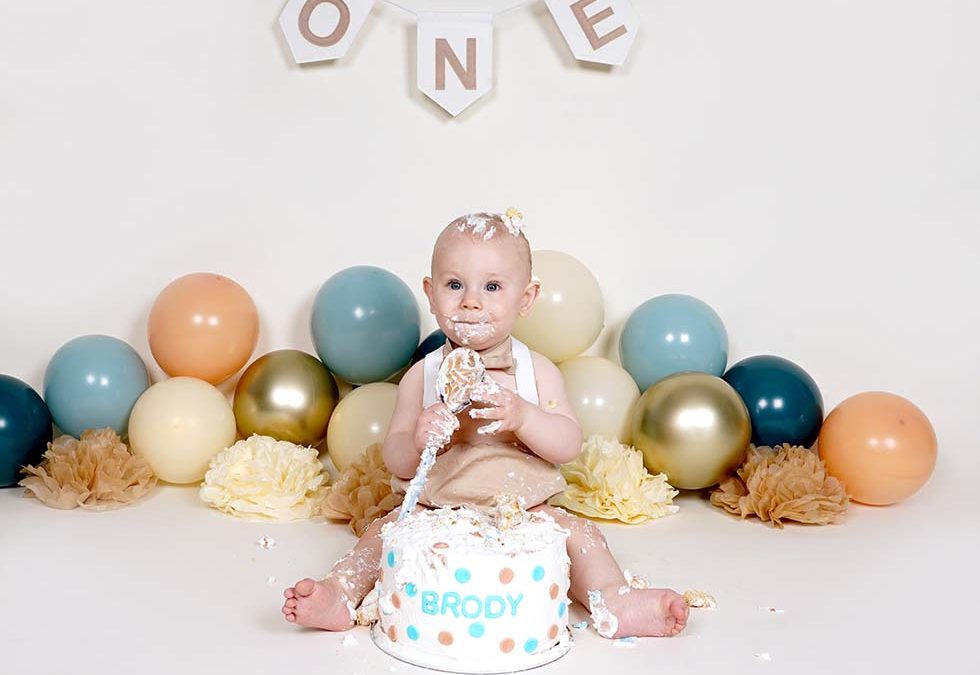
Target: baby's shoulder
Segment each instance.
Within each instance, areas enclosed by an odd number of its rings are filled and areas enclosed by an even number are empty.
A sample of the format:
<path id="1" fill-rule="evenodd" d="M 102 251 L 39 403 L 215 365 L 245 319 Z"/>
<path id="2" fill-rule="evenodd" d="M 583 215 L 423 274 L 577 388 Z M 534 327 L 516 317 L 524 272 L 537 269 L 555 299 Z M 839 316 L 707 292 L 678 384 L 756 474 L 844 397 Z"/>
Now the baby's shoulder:
<path id="1" fill-rule="evenodd" d="M 420 390 L 424 383 L 424 359 L 421 359 L 410 367 L 402 376 L 398 383 L 399 389 L 406 388 L 416 388 Z"/>
<path id="2" fill-rule="evenodd" d="M 561 378 L 561 373 L 557 366 L 547 357 L 533 350 L 529 350 L 531 355 L 532 365 L 534 369 L 536 379 L 547 378 Z"/>

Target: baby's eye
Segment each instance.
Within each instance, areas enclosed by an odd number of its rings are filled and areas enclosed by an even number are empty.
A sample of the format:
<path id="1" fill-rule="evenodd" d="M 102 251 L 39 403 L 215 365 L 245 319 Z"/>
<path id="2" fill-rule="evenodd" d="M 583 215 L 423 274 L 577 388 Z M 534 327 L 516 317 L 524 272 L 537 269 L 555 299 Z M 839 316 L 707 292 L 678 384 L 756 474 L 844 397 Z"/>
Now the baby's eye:
<path id="1" fill-rule="evenodd" d="M 459 290 L 462 288 L 462 284 L 457 280 L 452 280 L 447 284 L 450 289 L 453 290 Z"/>
<path id="2" fill-rule="evenodd" d="M 500 287 L 498 283 L 494 282 L 489 282 L 485 287 L 487 291 L 492 292 L 496 292 Z"/>

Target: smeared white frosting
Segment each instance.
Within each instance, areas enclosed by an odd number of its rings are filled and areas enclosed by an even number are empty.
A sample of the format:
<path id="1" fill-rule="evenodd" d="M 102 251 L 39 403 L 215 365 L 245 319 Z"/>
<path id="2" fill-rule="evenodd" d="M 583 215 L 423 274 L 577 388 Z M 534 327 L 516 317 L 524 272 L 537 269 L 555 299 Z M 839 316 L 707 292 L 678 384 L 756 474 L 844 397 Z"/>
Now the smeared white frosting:
<path id="1" fill-rule="evenodd" d="M 498 214 L 478 213 L 470 214 L 462 218 L 455 228 L 460 232 L 465 232 L 468 228 L 476 236 L 480 236 L 485 241 L 494 237 L 498 231 L 495 223 L 500 222 L 509 234 L 516 237 L 523 233 L 524 223 L 523 214 L 515 208 L 509 208 L 503 213 Z"/>
<path id="2" fill-rule="evenodd" d="M 383 526 L 381 532 L 384 543 L 397 542 L 406 560 L 411 558 L 410 552 L 431 553 L 433 542 L 443 543 L 452 548 L 454 555 L 463 552 L 488 552 L 510 554 L 517 554 L 537 551 L 568 535 L 568 531 L 558 525 L 552 517 L 541 511 L 530 513 L 523 510 L 521 519 L 515 518 L 511 509 L 505 504 L 489 512 L 485 512 L 466 507 L 442 508 L 417 512 L 401 520 L 391 521 Z M 438 565 L 437 554 L 432 561 Z"/>
<path id="3" fill-rule="evenodd" d="M 496 434 L 501 428 L 504 423 L 500 420 L 495 420 L 495 421 L 480 427 L 477 429 L 477 433 L 483 435 L 489 435 Z"/>
<path id="4" fill-rule="evenodd" d="M 600 590 L 594 589 L 588 591 L 589 607 L 593 624 L 597 632 L 602 636 L 608 638 L 612 638 L 618 629 L 618 617 L 609 610 Z"/>

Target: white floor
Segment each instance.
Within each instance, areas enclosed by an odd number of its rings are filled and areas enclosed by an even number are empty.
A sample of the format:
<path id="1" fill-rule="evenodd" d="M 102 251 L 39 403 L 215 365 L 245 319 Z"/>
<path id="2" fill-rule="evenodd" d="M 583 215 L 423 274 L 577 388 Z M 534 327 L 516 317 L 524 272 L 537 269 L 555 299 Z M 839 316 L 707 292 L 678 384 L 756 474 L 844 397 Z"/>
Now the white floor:
<path id="1" fill-rule="evenodd" d="M 853 507 L 847 524 L 823 528 L 790 527 L 780 532 L 754 521 L 740 522 L 714 509 L 696 495 L 683 495 L 679 515 L 643 526 L 602 526 L 624 567 L 681 591 L 694 588 L 713 593 L 719 609 L 694 611 L 689 628 L 677 639 L 645 639 L 632 646 L 611 643 L 588 631 L 574 631 L 575 647 L 567 657 L 537 672 L 556 673 L 904 673 L 945 666 L 948 672 L 978 672 L 972 656 L 978 599 L 978 532 L 975 500 L 967 483 L 977 466 L 963 445 L 959 462 L 942 462 L 932 482 L 912 500 L 892 508 Z M 22 497 L 20 488 L 0 490 L 0 530 L 3 534 L 0 604 L 0 672 L 21 675 L 63 673 L 140 674 L 159 673 L 410 673 L 423 671 L 390 659 L 373 646 L 365 628 L 354 629 L 355 644 L 342 645 L 343 636 L 296 628 L 281 619 L 282 588 L 300 577 L 321 574 L 354 540 L 346 526 L 320 523 L 256 524 L 239 521 L 206 508 L 193 488 L 162 486 L 138 506 L 107 513 L 59 512 Z M 265 551 L 255 543 L 264 535 L 276 539 L 276 547 Z"/>

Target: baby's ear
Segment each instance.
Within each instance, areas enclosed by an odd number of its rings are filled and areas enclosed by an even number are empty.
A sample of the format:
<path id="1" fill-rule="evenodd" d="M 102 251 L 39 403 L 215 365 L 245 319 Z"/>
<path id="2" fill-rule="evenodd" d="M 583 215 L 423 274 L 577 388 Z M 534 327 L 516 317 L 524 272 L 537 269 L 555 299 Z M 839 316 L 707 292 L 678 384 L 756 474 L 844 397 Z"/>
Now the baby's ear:
<path id="1" fill-rule="evenodd" d="M 428 300 L 430 313 L 435 314 L 435 309 L 432 295 L 433 287 L 433 282 L 431 277 L 427 276 L 423 278 L 423 290 Z"/>
<path id="2" fill-rule="evenodd" d="M 525 288 L 521 303 L 519 315 L 523 317 L 527 316 L 540 293 L 541 283 L 537 278 L 533 278 Z"/>

